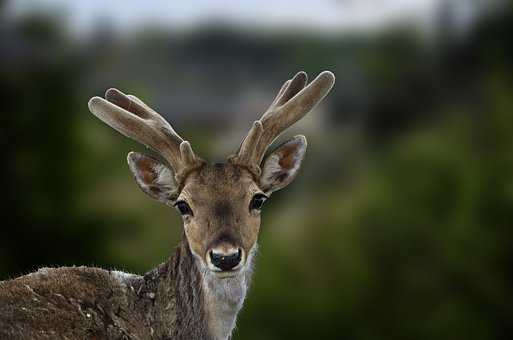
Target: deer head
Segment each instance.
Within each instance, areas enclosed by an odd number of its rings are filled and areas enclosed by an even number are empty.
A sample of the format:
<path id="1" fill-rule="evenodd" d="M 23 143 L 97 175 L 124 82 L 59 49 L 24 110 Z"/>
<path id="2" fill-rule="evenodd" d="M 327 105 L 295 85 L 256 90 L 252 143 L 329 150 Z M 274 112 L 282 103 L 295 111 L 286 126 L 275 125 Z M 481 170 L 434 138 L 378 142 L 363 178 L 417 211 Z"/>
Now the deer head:
<path id="1" fill-rule="evenodd" d="M 257 241 L 260 225 L 260 213 L 263 205 L 273 192 L 283 188 L 293 181 L 297 174 L 305 154 L 307 144 L 305 136 L 296 136 L 279 146 L 263 160 L 267 148 L 284 130 L 303 117 L 326 96 L 336 80 L 331 72 L 324 71 L 307 86 L 307 73 L 300 72 L 284 83 L 271 105 L 259 120 L 255 121 L 235 154 L 228 156 L 226 162 L 211 164 L 206 162 L 194 153 L 189 142 L 182 139 L 173 129 L 166 120 L 135 96 L 127 95 L 116 89 L 108 89 L 104 98 L 94 97 L 89 101 L 89 110 L 105 123 L 125 135 L 151 148 L 161 155 L 163 160 L 136 152 L 128 153 L 128 164 L 140 188 L 151 197 L 169 206 L 176 208 L 183 217 L 185 235 L 190 248 L 202 267 L 221 277 L 233 276 L 247 265 Z"/>

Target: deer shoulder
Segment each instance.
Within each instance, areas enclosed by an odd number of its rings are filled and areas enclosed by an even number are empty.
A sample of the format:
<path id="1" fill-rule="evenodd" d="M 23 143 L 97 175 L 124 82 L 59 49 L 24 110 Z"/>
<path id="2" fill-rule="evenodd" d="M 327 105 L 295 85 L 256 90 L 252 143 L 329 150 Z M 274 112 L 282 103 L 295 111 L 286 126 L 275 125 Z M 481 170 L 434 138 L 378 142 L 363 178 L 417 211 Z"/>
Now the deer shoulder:
<path id="1" fill-rule="evenodd" d="M 81 267 L 62 267 L 60 268 L 43 268 L 36 272 L 8 281 L 0 282 L 0 338 L 89 338 L 99 337 L 120 338 L 126 335 L 139 333 L 137 327 L 141 320 L 137 320 L 132 311 L 137 300 L 134 288 L 142 278 L 140 277 L 115 271 L 109 271 L 97 268 Z"/>

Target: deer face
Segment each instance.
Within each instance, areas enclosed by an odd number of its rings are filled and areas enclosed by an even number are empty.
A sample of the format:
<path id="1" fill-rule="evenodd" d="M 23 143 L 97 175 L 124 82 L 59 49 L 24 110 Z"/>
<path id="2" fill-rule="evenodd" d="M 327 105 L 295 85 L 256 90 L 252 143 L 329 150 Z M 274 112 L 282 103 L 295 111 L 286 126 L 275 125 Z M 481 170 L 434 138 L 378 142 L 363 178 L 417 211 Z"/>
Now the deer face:
<path id="1" fill-rule="evenodd" d="M 307 74 L 300 72 L 291 79 L 285 82 L 269 108 L 259 120 L 255 121 L 236 154 L 229 156 L 226 163 L 210 164 L 195 155 L 189 143 L 183 140 L 160 115 L 136 97 L 111 89 L 106 92 L 105 98 L 93 97 L 89 102 L 90 111 L 103 121 L 123 134 L 134 139 L 159 152 L 166 162 L 133 151 L 128 156 L 129 166 L 137 182 L 143 191 L 153 198 L 177 209 L 183 217 L 185 234 L 191 250 L 203 267 L 222 277 L 234 275 L 248 264 L 257 241 L 260 225 L 260 216 L 262 205 L 272 192 L 284 188 L 296 177 L 306 150 L 306 138 L 298 135 L 277 148 L 264 159 L 267 148 L 280 133 L 305 115 L 326 96 L 335 82 L 332 72 L 323 72 L 307 86 Z"/>
<path id="2" fill-rule="evenodd" d="M 296 137 L 279 147 L 269 156 L 264 164 L 262 175 L 258 179 L 245 167 L 230 162 L 211 164 L 204 164 L 186 177 L 182 189 L 178 188 L 171 169 L 157 159 L 137 153 L 131 153 L 128 158 L 129 165 L 138 184 L 145 193 L 169 206 L 174 206 L 182 216 L 185 234 L 191 250 L 203 267 L 222 277 L 234 275 L 250 263 L 257 240 L 260 227 L 260 217 L 263 205 L 273 191 L 283 188 L 295 178 L 306 150 L 306 140 L 302 137 Z"/>
<path id="3" fill-rule="evenodd" d="M 249 255 L 256 243 L 260 226 L 260 212 L 261 206 L 253 206 L 255 199 L 263 201 L 266 197 L 248 171 L 229 163 L 221 164 L 207 165 L 189 177 L 175 204 L 183 218 L 185 234 L 193 252 L 208 269 L 218 274 L 236 272 L 245 265 Z"/>

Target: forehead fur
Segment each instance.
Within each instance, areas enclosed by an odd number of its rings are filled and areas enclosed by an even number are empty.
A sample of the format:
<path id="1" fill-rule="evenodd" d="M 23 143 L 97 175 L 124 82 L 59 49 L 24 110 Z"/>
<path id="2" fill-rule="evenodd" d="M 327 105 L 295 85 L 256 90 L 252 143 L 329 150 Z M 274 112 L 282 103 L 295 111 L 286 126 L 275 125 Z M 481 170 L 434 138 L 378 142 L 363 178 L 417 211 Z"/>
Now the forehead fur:
<path id="1" fill-rule="evenodd" d="M 194 186 L 196 190 L 203 188 L 211 193 L 214 192 L 221 194 L 228 192 L 240 191 L 252 183 L 254 183 L 251 173 L 242 167 L 228 162 L 224 163 L 218 163 L 206 164 L 200 169 L 189 176 L 184 187 Z"/>

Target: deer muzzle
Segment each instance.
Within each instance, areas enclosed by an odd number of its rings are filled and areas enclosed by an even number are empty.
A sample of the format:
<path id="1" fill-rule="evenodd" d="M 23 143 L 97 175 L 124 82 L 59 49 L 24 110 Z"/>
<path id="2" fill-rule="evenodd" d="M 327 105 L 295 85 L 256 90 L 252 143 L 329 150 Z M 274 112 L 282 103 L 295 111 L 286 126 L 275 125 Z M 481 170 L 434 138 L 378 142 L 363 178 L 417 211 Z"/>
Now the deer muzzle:
<path id="1" fill-rule="evenodd" d="M 231 244 L 222 243 L 215 246 L 208 250 L 206 255 L 206 259 L 207 265 L 210 270 L 219 274 L 234 274 L 238 272 L 243 266 L 245 262 L 245 252 L 242 247 L 237 247 Z"/>

